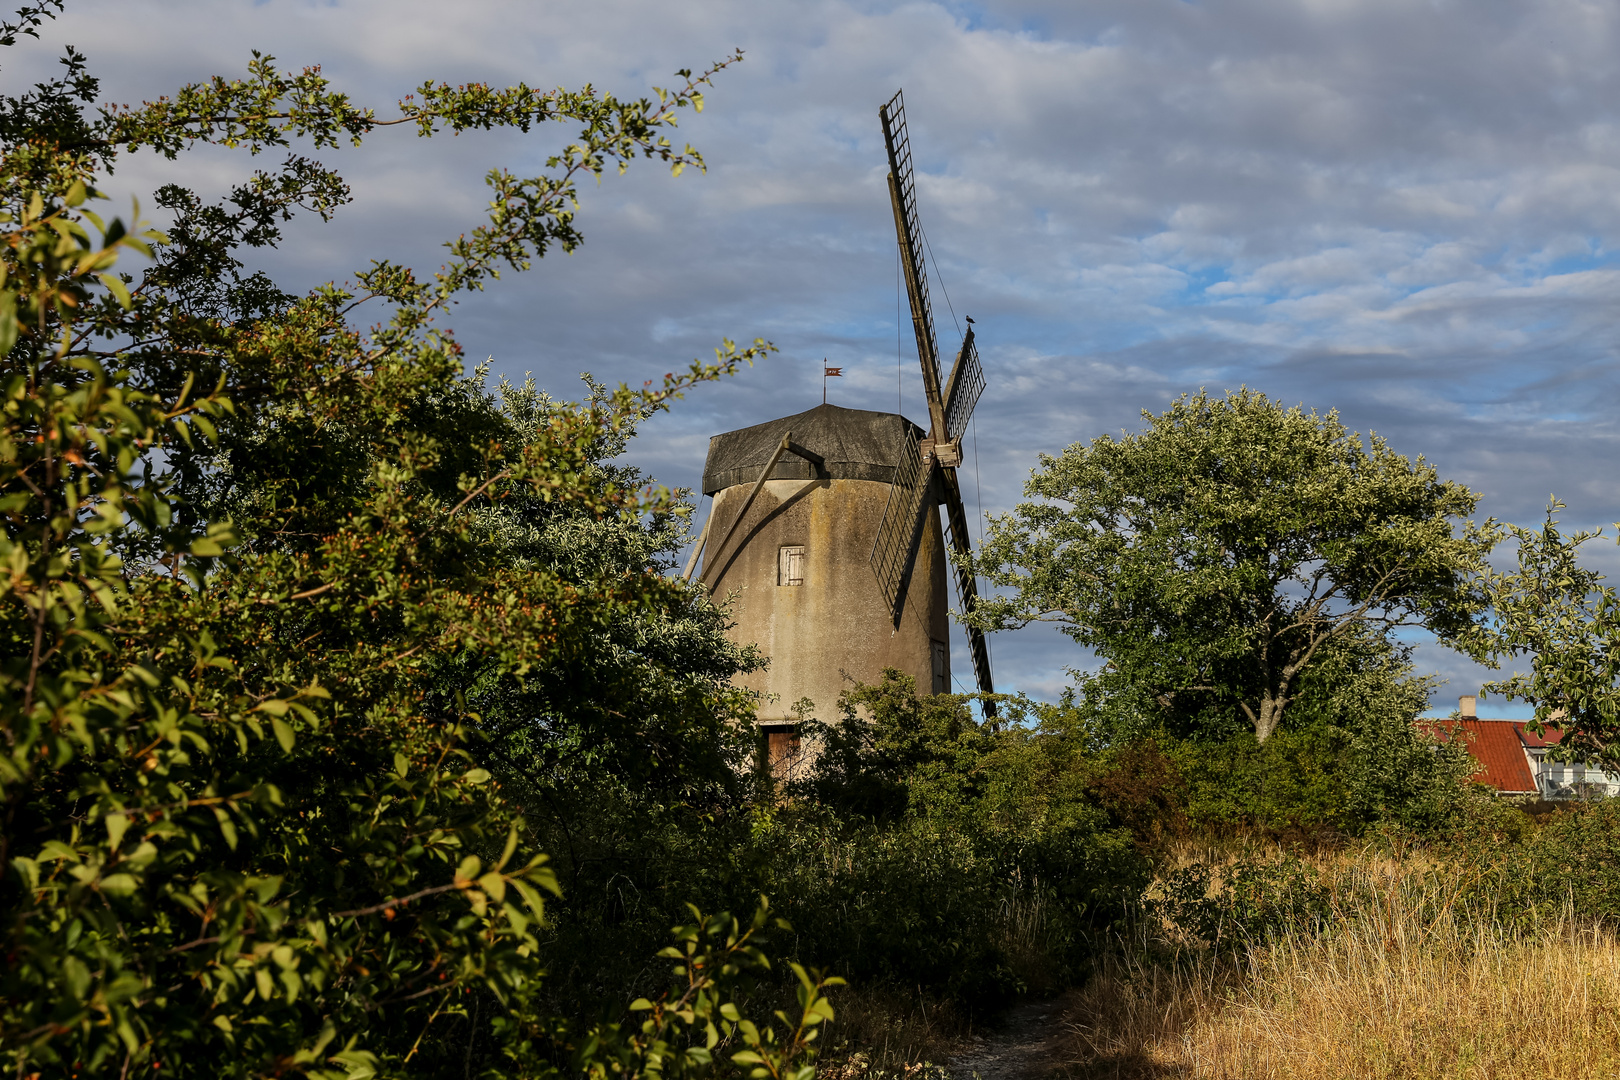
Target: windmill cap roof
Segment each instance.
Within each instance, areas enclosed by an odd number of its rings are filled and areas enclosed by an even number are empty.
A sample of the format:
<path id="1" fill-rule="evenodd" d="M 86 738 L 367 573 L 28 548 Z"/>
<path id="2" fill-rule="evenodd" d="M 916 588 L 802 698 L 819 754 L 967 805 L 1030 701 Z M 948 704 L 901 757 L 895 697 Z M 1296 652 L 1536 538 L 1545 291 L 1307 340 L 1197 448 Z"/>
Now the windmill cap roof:
<path id="1" fill-rule="evenodd" d="M 895 465 L 901 458 L 908 429 L 920 439 L 927 433 L 901 415 L 843 408 L 828 403 L 794 415 L 712 437 L 703 477 L 703 493 L 709 495 L 736 485 L 754 483 L 785 435 L 791 433 L 793 442 L 825 458 L 821 468 L 793 454 L 783 453 L 772 472 L 771 479 L 854 479 L 893 483 Z"/>

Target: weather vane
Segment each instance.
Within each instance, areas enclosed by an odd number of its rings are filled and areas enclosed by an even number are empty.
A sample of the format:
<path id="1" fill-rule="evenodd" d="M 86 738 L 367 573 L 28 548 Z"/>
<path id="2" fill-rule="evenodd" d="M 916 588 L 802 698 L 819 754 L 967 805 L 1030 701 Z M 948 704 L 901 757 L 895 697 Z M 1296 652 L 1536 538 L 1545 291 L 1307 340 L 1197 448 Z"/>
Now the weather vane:
<path id="1" fill-rule="evenodd" d="M 827 366 L 825 357 L 824 359 L 823 396 L 823 404 L 827 404 L 826 381 L 828 377 L 842 377 L 842 370 L 841 366 L 837 367 Z"/>

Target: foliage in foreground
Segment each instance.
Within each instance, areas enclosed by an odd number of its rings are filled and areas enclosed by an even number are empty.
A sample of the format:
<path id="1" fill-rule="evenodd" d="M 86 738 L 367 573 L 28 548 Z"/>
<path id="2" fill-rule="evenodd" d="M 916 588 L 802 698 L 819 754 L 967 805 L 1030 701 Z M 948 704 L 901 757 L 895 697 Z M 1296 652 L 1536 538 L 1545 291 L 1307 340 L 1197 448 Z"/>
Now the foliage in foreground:
<path id="1" fill-rule="evenodd" d="M 650 102 L 579 92 L 427 84 L 399 109 L 418 132 L 571 122 L 580 134 L 534 178 L 493 172 L 491 220 L 456 242 L 431 282 L 387 263 L 359 272 L 355 291 L 330 285 L 293 298 L 243 267 L 238 252 L 278 241 L 278 222 L 302 206 L 327 215 L 350 197 L 341 176 L 301 154 L 246 180 L 218 205 L 175 186 L 157 196 L 176 219 L 168 237 L 94 214 L 97 186 L 120 154 L 148 149 L 172 158 L 200 142 L 267 151 L 303 137 L 318 150 L 360 140 L 382 123 L 310 71 L 283 74 L 258 57 L 244 80 L 201 83 L 157 103 L 89 112 L 98 90 L 82 56 L 69 51 L 62 77 L 0 103 L 0 182 L 4 187 L 0 497 L 6 577 L 0 591 L 0 914 L 0 1065 L 16 1075 L 363 1076 L 463 1073 L 803 1076 L 826 1008 L 823 980 L 801 971 L 799 1021 L 750 1023 L 732 998 L 765 961 L 758 938 L 768 919 L 689 915 L 674 952 L 675 976 L 637 1007 L 644 1021 L 571 1022 L 543 1008 L 543 899 L 559 885 L 486 750 L 512 744 L 513 699 L 536 711 L 530 749 L 627 761 L 625 734 L 695 751 L 654 756 L 653 766 L 671 787 L 716 770 L 732 706 L 720 685 L 741 657 L 660 673 L 657 649 L 597 680 L 661 673 L 662 707 L 626 722 L 613 708 L 628 686 L 587 711 L 555 678 L 574 656 L 613 653 L 616 632 L 649 610 L 660 627 L 716 623 L 697 598 L 648 568 L 508 559 L 527 532 L 606 521 L 631 534 L 672 515 L 668 496 L 645 497 L 599 459 L 639 418 L 755 355 L 731 349 L 658 388 L 595 394 L 584 404 L 501 410 L 461 374 L 461 348 L 434 320 L 455 297 L 557 246 L 575 246 L 575 181 L 640 156 L 700 165 L 664 138 L 678 108 L 700 105 L 704 73 Z M 483 1043 L 448 1046 L 443 1025 L 482 1011 Z M 50 3 L 0 32 L 7 46 L 43 25 Z M 128 252 L 154 257 L 139 274 L 114 265 Z M 363 304 L 382 309 L 368 330 L 349 321 Z"/>

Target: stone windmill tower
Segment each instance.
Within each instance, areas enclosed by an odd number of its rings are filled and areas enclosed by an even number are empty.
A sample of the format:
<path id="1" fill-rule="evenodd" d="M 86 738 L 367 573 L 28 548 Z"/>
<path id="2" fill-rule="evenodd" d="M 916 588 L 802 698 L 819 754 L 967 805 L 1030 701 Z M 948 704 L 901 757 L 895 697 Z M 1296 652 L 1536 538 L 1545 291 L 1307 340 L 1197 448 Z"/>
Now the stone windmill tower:
<path id="1" fill-rule="evenodd" d="M 787 744 L 795 703 L 809 697 L 821 719 L 832 719 L 837 696 L 855 681 L 875 683 L 886 666 L 914 676 L 919 692 L 947 693 L 952 687 L 944 541 L 963 553 L 971 546 L 956 471 L 961 460 L 960 439 L 985 384 L 970 325 L 943 388 L 929 297 L 902 96 L 898 94 L 880 110 L 889 160 L 889 185 L 929 414 L 928 432 L 900 415 L 823 406 L 712 438 L 703 478 L 703 493 L 714 497 L 711 513 L 685 570 L 689 579 L 701 557 L 699 579 L 718 594 L 735 591 L 736 639 L 758 643 L 772 660 L 767 670 L 748 677 L 745 685 L 766 695 L 759 712 L 777 758 Z M 980 631 L 967 632 L 977 687 L 992 692 L 988 649 Z M 960 609 L 972 610 L 977 598 L 975 577 L 957 568 L 955 581 Z M 942 529 L 938 508 L 945 507 L 948 529 Z"/>

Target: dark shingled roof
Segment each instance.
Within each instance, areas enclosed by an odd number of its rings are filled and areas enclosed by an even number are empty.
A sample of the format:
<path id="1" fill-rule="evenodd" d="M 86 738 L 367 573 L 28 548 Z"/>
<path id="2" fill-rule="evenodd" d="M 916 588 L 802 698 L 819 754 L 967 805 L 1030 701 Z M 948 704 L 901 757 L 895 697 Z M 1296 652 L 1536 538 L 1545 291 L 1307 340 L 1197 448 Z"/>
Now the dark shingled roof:
<path id="1" fill-rule="evenodd" d="M 703 477 L 703 493 L 707 496 L 730 486 L 754 483 L 786 433 L 790 432 L 795 443 L 826 458 L 820 471 L 808 461 L 788 452 L 782 455 L 772 473 L 771 479 L 812 479 L 818 477 L 869 480 L 892 484 L 895 463 L 901 458 L 907 428 L 922 439 L 927 433 L 901 415 L 849 409 L 824 404 L 802 413 L 712 437 Z"/>

